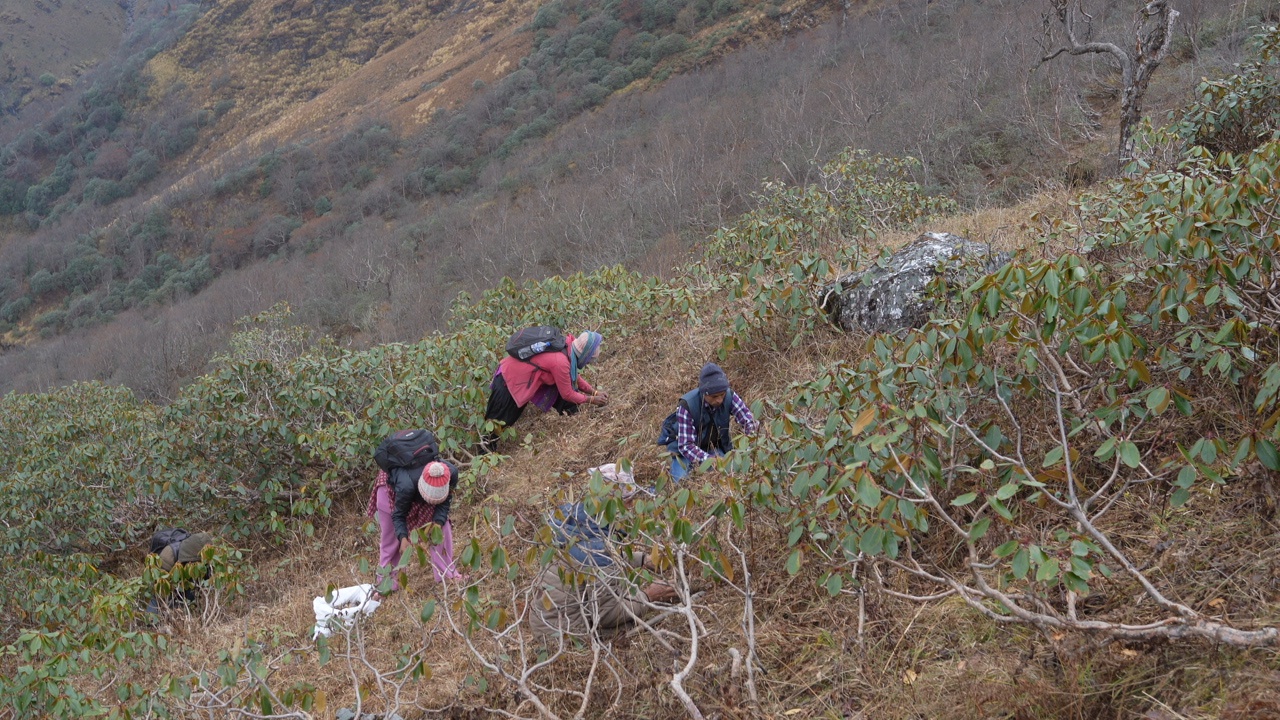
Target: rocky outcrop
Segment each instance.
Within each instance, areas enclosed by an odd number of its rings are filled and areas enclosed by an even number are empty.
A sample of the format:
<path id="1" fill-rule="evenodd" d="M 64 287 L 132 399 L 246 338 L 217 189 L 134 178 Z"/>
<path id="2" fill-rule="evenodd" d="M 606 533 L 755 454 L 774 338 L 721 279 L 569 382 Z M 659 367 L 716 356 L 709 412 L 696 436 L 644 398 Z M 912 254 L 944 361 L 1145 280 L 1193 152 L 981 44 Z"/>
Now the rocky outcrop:
<path id="1" fill-rule="evenodd" d="M 953 288 L 971 281 L 981 273 L 993 272 L 1009 260 L 1010 254 L 994 252 L 988 244 L 971 241 L 953 234 L 930 232 L 923 235 L 866 270 L 843 276 L 823 288 L 822 307 L 832 321 L 846 331 L 861 330 L 871 332 L 889 331 L 922 326 L 928 319 L 931 305 L 923 295 L 927 286 L 941 274 Z"/>

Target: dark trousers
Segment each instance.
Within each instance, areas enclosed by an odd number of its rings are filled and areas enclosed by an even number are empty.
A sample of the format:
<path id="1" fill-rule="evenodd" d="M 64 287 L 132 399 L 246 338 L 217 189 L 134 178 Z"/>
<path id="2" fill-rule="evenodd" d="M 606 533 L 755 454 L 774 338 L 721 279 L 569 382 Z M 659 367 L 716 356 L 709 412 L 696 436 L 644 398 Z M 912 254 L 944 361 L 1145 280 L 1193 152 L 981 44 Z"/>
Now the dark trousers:
<path id="1" fill-rule="evenodd" d="M 504 377 L 498 374 L 491 384 L 491 394 L 488 401 L 484 419 L 499 422 L 506 426 L 514 425 L 523 414 L 524 406 L 518 405 L 510 392 Z M 559 397 L 553 405 L 554 409 L 560 414 L 574 415 L 578 412 L 578 405 Z M 486 454 L 496 449 L 497 432 L 486 434 L 480 443 L 479 454 Z"/>

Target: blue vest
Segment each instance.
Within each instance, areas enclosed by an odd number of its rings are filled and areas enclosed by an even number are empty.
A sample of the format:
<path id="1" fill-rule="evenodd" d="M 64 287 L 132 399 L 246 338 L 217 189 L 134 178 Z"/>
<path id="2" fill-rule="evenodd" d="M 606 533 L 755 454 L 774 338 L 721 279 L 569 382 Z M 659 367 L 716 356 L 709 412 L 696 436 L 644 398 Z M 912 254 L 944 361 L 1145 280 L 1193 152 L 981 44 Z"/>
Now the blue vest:
<path id="1" fill-rule="evenodd" d="M 732 440 L 730 434 L 731 405 L 733 394 L 731 389 L 727 390 L 725 401 L 710 413 L 704 413 L 705 407 L 700 389 L 694 389 L 680 398 L 680 404 L 686 408 L 694 425 L 697 439 L 696 444 L 699 448 L 707 452 L 718 450 L 723 454 L 732 451 Z M 679 441 L 678 437 L 668 445 L 668 450 L 673 453 L 679 453 Z"/>

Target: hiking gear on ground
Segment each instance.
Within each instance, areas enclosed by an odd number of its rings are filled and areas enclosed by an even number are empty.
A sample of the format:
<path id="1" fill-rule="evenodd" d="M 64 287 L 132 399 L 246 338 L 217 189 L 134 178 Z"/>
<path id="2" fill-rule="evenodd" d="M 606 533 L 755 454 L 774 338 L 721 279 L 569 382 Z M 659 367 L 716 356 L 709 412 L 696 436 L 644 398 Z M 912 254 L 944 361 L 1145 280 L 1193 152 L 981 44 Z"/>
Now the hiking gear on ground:
<path id="1" fill-rule="evenodd" d="M 312 639 L 316 640 L 319 636 L 330 637 L 334 628 L 345 629 L 348 622 L 359 616 L 369 616 L 381 603 L 374 599 L 374 586 L 369 583 L 335 590 L 331 600 L 317 596 L 312 603 L 316 618 Z"/>
<path id="2" fill-rule="evenodd" d="M 436 459 L 439 454 L 438 442 L 432 431 L 416 429 L 397 431 L 385 438 L 375 451 L 374 458 L 379 468 L 386 471 L 398 468 L 418 468 Z"/>
<path id="3" fill-rule="evenodd" d="M 513 358 L 523 361 L 527 361 L 534 356 L 545 352 L 556 351 L 563 352 L 567 347 L 566 337 L 561 330 L 553 326 L 533 326 L 518 331 L 510 337 L 506 345 L 506 352 Z"/>
<path id="4" fill-rule="evenodd" d="M 190 533 L 180 528 L 166 528 L 157 531 L 152 537 L 150 541 L 150 553 L 158 555 L 167 548 L 173 547 L 173 558 L 177 558 L 180 544 L 184 540 L 190 537 Z"/>
<path id="5" fill-rule="evenodd" d="M 722 392 L 726 392 L 729 388 L 729 382 L 727 376 L 717 364 L 708 361 L 703 367 L 700 372 L 699 379 L 699 389 L 705 394 L 717 394 Z"/>
<path id="6" fill-rule="evenodd" d="M 639 492 L 649 490 L 638 487 L 633 473 L 619 469 L 615 463 L 609 463 L 601 466 L 590 468 L 587 472 L 589 478 L 592 473 L 599 473 L 605 481 L 618 487 L 624 493 L 624 498 L 629 498 Z"/>
<path id="7" fill-rule="evenodd" d="M 598 567 L 607 567 L 614 564 L 614 559 L 609 552 L 609 527 L 598 523 L 586 510 L 583 504 L 579 502 L 561 505 L 557 511 L 548 517 L 548 524 L 553 532 L 553 541 L 557 547 L 567 548 L 571 558 L 582 565 Z"/>
<path id="8" fill-rule="evenodd" d="M 449 468 L 444 462 L 434 461 L 424 467 L 417 484 L 419 494 L 425 502 L 434 505 L 441 503 L 449 495 Z"/>

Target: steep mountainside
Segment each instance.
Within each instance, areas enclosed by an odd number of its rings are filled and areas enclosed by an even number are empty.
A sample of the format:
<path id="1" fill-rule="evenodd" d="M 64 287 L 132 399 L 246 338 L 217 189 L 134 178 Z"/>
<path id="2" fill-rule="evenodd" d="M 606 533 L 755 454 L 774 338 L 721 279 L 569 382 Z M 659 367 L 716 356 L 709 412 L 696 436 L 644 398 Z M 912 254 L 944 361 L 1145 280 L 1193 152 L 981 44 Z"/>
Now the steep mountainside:
<path id="1" fill-rule="evenodd" d="M 1265 720 L 1280 714 L 1280 526 L 1276 521 L 1280 371 L 1276 347 L 1274 193 L 1280 179 L 1280 111 L 1274 73 L 1225 81 L 1168 130 L 1143 136 L 1145 171 L 1085 194 L 1048 191 L 1017 207 L 962 214 L 905 177 L 906 162 L 843 151 L 808 187 L 771 183 L 759 207 L 718 231 L 701 259 L 666 280 L 614 268 L 499 287 L 453 309 L 448 332 L 354 351 L 309 336 L 282 307 L 242 324 L 229 353 L 165 407 L 97 382 L 0 400 L 0 544 L 14 559 L 0 575 L 0 710 L 19 718 L 48 706 L 56 716 L 319 718 L 653 718 L 1023 719 Z M 317 600 L 336 588 L 373 580 L 378 528 L 365 512 L 374 473 L 371 450 L 390 429 L 426 426 L 437 432 L 443 453 L 463 469 L 449 517 L 463 583 L 433 581 L 423 549 L 397 569 L 402 587 L 368 619 L 318 640 L 311 634 Z M 1002 269 L 937 295 L 926 326 L 880 334 L 837 332 L 813 303 L 833 264 L 871 265 L 881 249 L 909 242 L 921 229 L 956 230 L 1016 253 Z M 548 526 L 566 501 L 579 499 L 631 549 L 654 552 L 638 583 L 665 582 L 677 595 L 629 633 L 561 642 L 530 634 L 529 616 L 555 607 L 542 591 L 550 575 L 582 583 L 601 570 L 567 561 Z M 529 410 L 491 455 L 476 455 L 489 381 L 510 328 L 545 322 L 603 332 L 604 352 L 585 372 L 610 400 L 570 416 Z M 709 358 L 720 362 L 762 426 L 678 486 L 663 477 L 669 460 L 653 442 L 663 418 Z M 175 524 L 219 535 L 200 559 L 167 573 L 143 549 L 154 528 Z M 587 469 L 616 461 L 654 491 L 628 503 Z M 147 599 L 203 577 L 194 601 L 144 614 Z M 1246 113 L 1216 112 L 1244 95 Z M 1198 141 L 1236 151 L 1210 154 Z M 1268 43 L 1280 60 L 1280 31 Z"/>
<path id="2" fill-rule="evenodd" d="M 437 88 L 402 86 L 432 55 L 409 38 L 314 98 L 282 102 L 261 135 L 225 150 L 215 130 L 236 104 L 163 52 L 203 9 L 187 4 L 179 23 L 127 43 L 125 61 L 0 150 L 0 212 L 16 227 L 0 241 L 0 339 L 31 344 L 0 356 L 0 396 L 0 718 L 325 720 L 531 718 L 922 720 L 1273 720 L 1280 717 L 1280 271 L 1280 4 L 1240 0 L 1188 18 L 1150 93 L 1148 113 L 1164 119 L 1137 131 L 1134 163 L 1114 164 L 1116 80 L 1104 62 L 1043 64 L 1043 6 L 1018 0 L 877 2 L 795 33 L 812 15 L 733 0 L 553 0 L 493 44 L 522 53 L 516 61 L 466 49 L 433 66 Z M 435 580 L 425 546 L 445 537 L 425 525 L 395 572 L 402 586 L 368 619 L 314 635 L 315 611 L 335 588 L 376 581 L 379 527 L 366 510 L 376 475 L 372 449 L 393 429 L 429 427 L 460 472 L 449 514 L 457 579 Z M 575 365 L 604 395 L 572 415 L 528 409 L 507 429 L 485 419 L 495 366 L 513 329 L 545 324 L 604 336 L 599 357 Z M 950 268 L 921 292 L 918 327 L 840 330 L 830 322 L 831 280 L 906 266 L 891 252 L 928 231 L 953 232 L 1001 251 L 998 261 Z M 738 405 L 731 447 L 673 483 L 658 428 L 709 360 L 720 364 L 755 420 Z M 646 620 L 619 634 L 576 628 L 572 639 L 531 634 L 531 615 L 594 613 L 607 588 L 632 595 Z M 146 548 L 156 529 L 176 526 L 217 536 L 200 555 L 168 569 Z M 571 500 L 604 525 L 590 563 L 577 562 L 556 531 Z M 1097 0 L 1095 35 L 1128 32 L 1135 4 Z M 580 607 L 545 590 L 601 580 Z M 589 471 L 612 462 L 641 487 L 613 487 Z M 774 40 L 726 50 L 757 32 Z M 346 112 L 327 137 L 313 127 Z"/>
<path id="3" fill-rule="evenodd" d="M 132 0 L 6 0 L 0 7 L 0 123 L 26 103 L 36 99 L 65 92 L 77 76 L 109 55 L 121 41 L 131 16 Z"/>
<path id="4" fill-rule="evenodd" d="M 171 50 L 152 60 L 151 69 L 158 81 L 154 92 L 161 93 L 172 83 L 183 82 L 198 105 L 232 102 L 235 106 L 209 134 L 211 147 L 222 150 L 279 121 L 270 132 L 278 142 L 313 137 L 351 113 L 386 112 L 390 92 L 397 103 L 412 103 L 426 85 L 436 85 L 464 65 L 489 57 L 503 67 L 501 41 L 531 17 L 536 2 L 407 2 L 278 2 L 274 0 L 238 0 L 217 5 Z M 358 88 L 358 93 L 323 99 L 312 106 L 307 103 L 343 85 Z M 388 62 L 387 55 L 398 48 L 395 59 Z"/>
<path id="5" fill-rule="evenodd" d="M 286 300 L 314 329 L 354 345 L 415 338 L 442 325 L 459 292 L 474 294 L 509 276 L 525 279 L 619 263 L 665 273 L 727 219 L 753 206 L 761 179 L 784 178 L 803 185 L 836 148 L 850 146 L 922 158 L 915 179 L 972 207 L 1018 202 L 1045 185 L 1089 183 L 1115 170 L 1111 152 L 1118 98 L 1115 75 L 1105 62 L 1056 61 L 1043 66 L 1041 6 L 1019 0 L 883 0 L 840 4 L 786 0 L 559 0 L 547 3 L 301 4 L 244 1 L 181 7 L 180 22 L 129 42 L 128 54 L 73 102 L 28 127 L 0 151 L 0 390 L 38 388 L 91 378 L 125 383 L 153 398 L 170 398 L 221 350 L 236 319 Z M 1177 103 L 1200 77 L 1218 75 L 1239 59 L 1253 28 L 1277 3 L 1237 2 L 1185 7 L 1174 52 L 1155 76 L 1148 107 L 1154 114 Z M 1094 2 L 1094 34 L 1120 40 L 1130 31 L 1131 13 L 1124 3 Z M 1007 29 L 1001 43 L 973 42 L 993 26 Z"/>
<path id="6" fill-rule="evenodd" d="M 276 0 L 236 0 L 212 8 L 175 47 L 154 58 L 148 67 L 156 79 L 152 95 L 159 96 L 178 83 L 193 106 L 231 107 L 206 134 L 192 165 L 208 173 L 204 165 L 230 149 L 238 156 L 289 142 L 310 141 L 369 120 L 387 121 L 399 133 L 412 136 L 444 111 L 460 109 L 483 90 L 521 67 L 541 39 L 529 27 L 545 31 L 557 5 L 527 0 L 462 0 L 434 2 L 292 2 Z M 626 46 L 637 32 L 662 32 L 661 24 L 673 24 L 687 44 L 701 45 L 695 59 L 671 52 L 666 75 L 709 61 L 741 44 L 816 25 L 839 8 L 816 0 L 729 2 L 707 21 L 682 19 L 653 0 L 627 3 L 584 3 L 566 20 L 570 26 L 586 20 L 602 4 L 607 14 L 637 26 L 612 36 L 610 53 Z M 549 10 L 535 21 L 535 12 L 546 4 Z M 560 91 L 580 92 L 581 86 Z"/>

